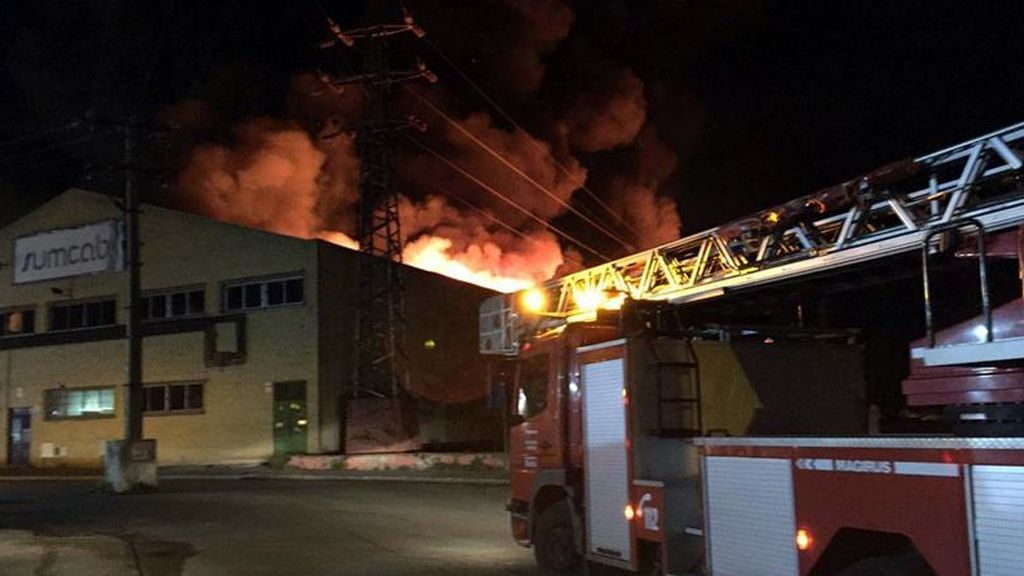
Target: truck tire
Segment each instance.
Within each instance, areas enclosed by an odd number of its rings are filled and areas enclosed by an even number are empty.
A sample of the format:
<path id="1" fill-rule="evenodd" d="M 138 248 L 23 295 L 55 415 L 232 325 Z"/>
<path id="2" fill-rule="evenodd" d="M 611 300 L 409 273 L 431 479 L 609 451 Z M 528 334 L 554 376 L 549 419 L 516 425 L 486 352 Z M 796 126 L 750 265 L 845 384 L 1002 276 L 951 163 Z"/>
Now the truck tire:
<path id="1" fill-rule="evenodd" d="M 571 511 L 567 501 L 561 500 L 546 507 L 537 518 L 533 541 L 535 559 L 543 574 L 550 576 L 558 576 L 579 574 L 582 563 L 581 558 L 577 550 Z"/>

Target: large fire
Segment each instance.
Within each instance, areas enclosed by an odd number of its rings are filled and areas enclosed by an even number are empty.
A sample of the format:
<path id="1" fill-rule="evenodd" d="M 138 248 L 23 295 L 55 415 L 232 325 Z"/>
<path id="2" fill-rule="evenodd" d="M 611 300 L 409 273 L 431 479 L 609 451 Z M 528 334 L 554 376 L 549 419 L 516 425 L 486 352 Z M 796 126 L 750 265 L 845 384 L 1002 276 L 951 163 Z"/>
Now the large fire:
<path id="1" fill-rule="evenodd" d="M 488 288 L 496 291 L 508 293 L 530 288 L 535 284 L 533 279 L 501 275 L 487 269 L 475 268 L 471 265 L 452 257 L 449 251 L 453 245 L 451 239 L 431 236 L 423 236 L 407 245 L 403 252 L 403 259 L 405 263 L 415 267 L 434 272 L 459 280 Z"/>
<path id="2" fill-rule="evenodd" d="M 406 245 L 403 251 L 403 262 L 408 265 L 493 290 L 506 293 L 514 292 L 532 287 L 535 283 L 534 279 L 526 277 L 504 276 L 487 269 L 475 267 L 473 261 L 461 261 L 450 253 L 453 243 L 451 239 L 425 235 Z M 358 242 L 343 232 L 337 231 L 327 231 L 320 234 L 319 239 L 347 248 L 355 250 L 359 248 Z M 473 251 L 479 250 L 473 246 Z"/>
<path id="3" fill-rule="evenodd" d="M 517 127 L 501 110 L 468 109 L 454 101 L 442 82 L 421 93 L 452 116 L 436 113 L 415 99 L 396 99 L 395 108 L 425 118 L 429 130 L 419 138 L 437 152 L 434 156 L 410 146 L 399 147 L 394 181 L 401 194 L 399 212 L 404 240 L 403 261 L 409 265 L 502 292 L 520 291 L 584 265 L 582 256 L 566 237 L 579 234 L 606 254 L 622 253 L 626 246 L 649 247 L 678 237 L 679 220 L 674 201 L 658 193 L 675 169 L 676 155 L 662 142 L 648 115 L 647 90 L 643 81 L 629 69 L 596 59 L 572 56 L 575 73 L 582 79 L 551 103 L 541 89 L 549 56 L 569 34 L 575 16 L 566 0 L 535 2 L 504 0 L 505 10 L 513 14 L 509 49 L 496 56 L 502 74 L 494 86 L 515 95 L 520 110 L 545 110 L 527 121 L 530 131 Z M 191 127 L 175 188 L 175 204 L 222 220 L 302 238 L 316 238 L 358 250 L 352 236 L 358 207 L 360 163 L 354 133 L 344 128 L 360 125 L 366 96 L 357 88 L 340 92 L 325 89 L 314 74 L 300 73 L 293 78 L 283 118 L 251 118 L 234 124 L 230 139 L 211 129 L 214 107 L 190 101 L 163 111 L 173 125 Z M 577 206 L 615 234 L 602 236 L 583 226 Z M 592 173 L 577 156 L 602 154 Z M 594 188 L 599 200 L 578 196 L 585 185 Z M 474 18 L 492 18 L 491 10 L 474 12 Z"/>

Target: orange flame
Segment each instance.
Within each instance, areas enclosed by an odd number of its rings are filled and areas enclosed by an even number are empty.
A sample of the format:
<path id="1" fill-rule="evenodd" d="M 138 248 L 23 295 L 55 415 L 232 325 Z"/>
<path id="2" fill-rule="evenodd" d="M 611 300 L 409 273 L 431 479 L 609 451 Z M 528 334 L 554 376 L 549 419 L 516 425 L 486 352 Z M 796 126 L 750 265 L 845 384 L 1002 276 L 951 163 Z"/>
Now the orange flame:
<path id="1" fill-rule="evenodd" d="M 504 276 L 486 269 L 476 269 L 470 264 L 452 257 L 449 253 L 452 243 L 450 239 L 433 236 L 423 236 L 406 246 L 403 255 L 404 262 L 411 266 L 441 274 L 459 280 L 501 292 L 509 293 L 530 288 L 535 284 L 534 279 L 512 276 Z"/>
<path id="2" fill-rule="evenodd" d="M 452 244 L 451 239 L 429 236 L 425 236 L 406 246 L 403 256 L 405 264 L 493 290 L 508 293 L 515 292 L 533 287 L 535 283 L 533 279 L 510 276 L 503 276 L 485 269 L 475 269 L 470 265 L 453 258 L 448 252 Z M 358 241 L 339 231 L 324 231 L 319 234 L 318 238 L 336 245 L 355 250 L 359 249 Z"/>

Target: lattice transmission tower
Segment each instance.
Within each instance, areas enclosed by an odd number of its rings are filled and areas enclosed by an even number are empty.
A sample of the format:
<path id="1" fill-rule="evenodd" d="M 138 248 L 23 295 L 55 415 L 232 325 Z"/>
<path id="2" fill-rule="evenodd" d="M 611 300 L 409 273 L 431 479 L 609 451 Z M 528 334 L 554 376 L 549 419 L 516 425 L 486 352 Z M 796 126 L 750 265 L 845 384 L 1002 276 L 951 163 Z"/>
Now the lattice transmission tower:
<path id="1" fill-rule="evenodd" d="M 405 325 L 405 290 L 401 267 L 403 245 L 399 217 L 399 197 L 393 173 L 394 135 L 399 131 L 411 128 L 424 129 L 421 122 L 411 116 L 397 117 L 392 109 L 393 91 L 397 84 L 422 79 L 435 83 L 437 78 L 418 58 L 414 69 L 392 69 L 389 58 L 389 43 L 393 37 L 405 34 L 425 36 L 408 11 L 403 8 L 403 20 L 398 23 L 370 25 L 345 31 L 328 16 L 327 23 L 332 35 L 322 48 L 360 48 L 363 71 L 338 77 L 321 72 L 320 77 L 340 91 L 347 85 L 362 85 L 366 90 L 368 100 L 363 119 L 357 130 L 357 150 L 361 161 L 360 188 L 357 222 L 357 240 L 364 257 L 358 260 L 358 297 L 355 331 L 355 354 L 351 390 L 352 396 L 369 395 L 398 397 L 406 387 L 406 367 L 404 347 Z"/>

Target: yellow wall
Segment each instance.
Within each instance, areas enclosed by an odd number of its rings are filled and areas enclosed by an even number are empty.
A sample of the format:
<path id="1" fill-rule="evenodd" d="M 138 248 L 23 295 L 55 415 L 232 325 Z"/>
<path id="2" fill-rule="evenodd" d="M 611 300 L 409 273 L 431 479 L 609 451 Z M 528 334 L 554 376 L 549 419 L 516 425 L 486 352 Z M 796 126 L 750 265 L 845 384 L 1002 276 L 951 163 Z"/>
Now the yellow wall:
<path id="1" fill-rule="evenodd" d="M 144 381 L 149 383 L 191 380 L 205 380 L 203 414 L 146 416 L 144 426 L 145 436 L 157 439 L 160 464 L 263 460 L 272 454 L 272 381 L 306 380 L 309 417 L 309 451 L 321 450 L 318 398 L 317 244 L 225 224 L 193 215 L 147 206 L 142 217 L 143 263 L 142 281 L 144 290 L 204 284 L 207 315 L 220 315 L 222 281 L 295 272 L 304 273 L 304 304 L 247 312 L 247 361 L 242 365 L 206 367 L 203 331 L 146 337 L 144 344 Z M 3 431 L 1 458 L 6 459 L 8 407 L 32 407 L 32 460 L 34 464 L 99 465 L 103 441 L 121 436 L 122 397 L 119 386 L 124 383 L 125 347 L 123 339 L 0 350 L 0 427 Z M 71 300 L 117 294 L 118 323 L 124 322 L 125 274 L 112 273 L 14 286 L 11 266 L 0 268 L 0 309 L 15 305 L 35 304 L 37 334 L 47 330 L 47 304 L 65 298 Z M 11 263 L 15 237 L 46 230 L 77 226 L 120 216 L 111 199 L 97 194 L 71 190 L 0 231 L 0 262 Z M 43 413 L 43 390 L 62 385 L 70 388 L 117 385 L 117 418 L 47 421 Z M 41 445 L 48 442 L 67 448 L 67 457 L 43 462 L 40 455 Z M 332 442 L 325 436 L 323 444 L 330 448 Z"/>

